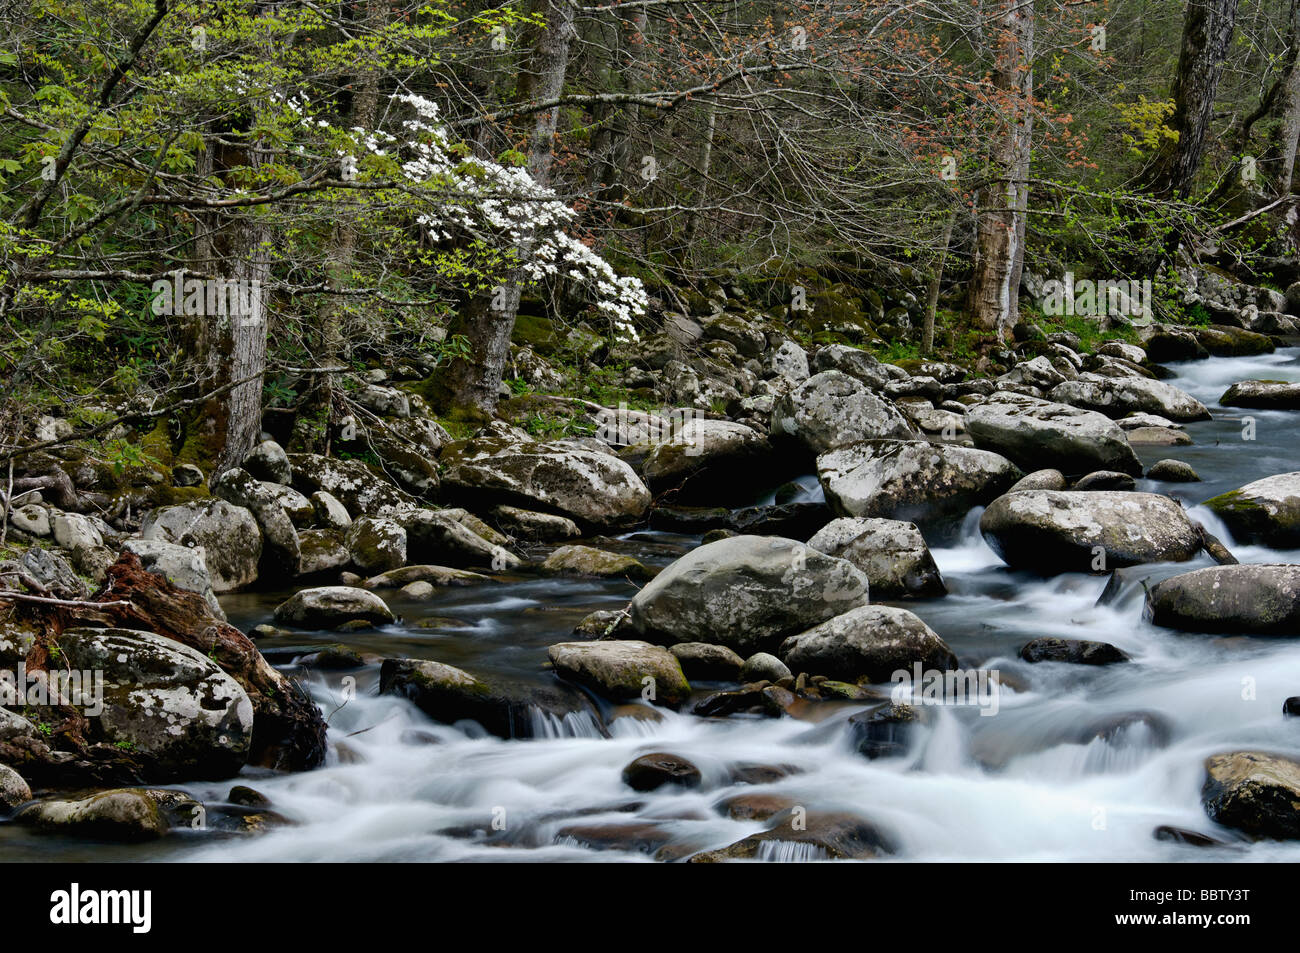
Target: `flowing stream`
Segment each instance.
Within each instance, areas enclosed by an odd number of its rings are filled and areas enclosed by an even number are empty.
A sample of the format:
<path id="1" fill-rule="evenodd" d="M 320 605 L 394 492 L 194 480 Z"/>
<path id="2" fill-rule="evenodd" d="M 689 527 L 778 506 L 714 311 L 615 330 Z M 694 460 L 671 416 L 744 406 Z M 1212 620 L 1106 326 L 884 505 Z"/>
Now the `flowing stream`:
<path id="1" fill-rule="evenodd" d="M 155 859 L 221 861 L 649 861 L 646 851 L 593 849 L 562 831 L 571 826 L 621 825 L 632 841 L 673 844 L 679 855 L 728 845 L 767 825 L 727 818 L 716 806 L 739 793 L 775 793 L 813 810 L 844 810 L 863 816 L 889 834 L 899 861 L 1300 860 L 1300 843 L 1243 843 L 1208 820 L 1199 801 L 1206 755 L 1246 747 L 1300 756 L 1300 719 L 1283 718 L 1282 700 L 1300 693 L 1300 637 L 1263 639 L 1182 634 L 1143 622 L 1143 581 L 1210 564 L 1208 560 L 1127 570 L 1120 590 L 1098 605 L 1107 578 L 1073 575 L 1042 579 L 1009 572 L 982 542 L 976 510 L 967 517 L 959 542 L 933 552 L 951 592 L 942 599 L 906 603 L 950 644 L 965 669 L 997 670 L 1003 682 L 996 715 L 986 718 L 977 706 L 938 706 L 903 756 L 870 760 L 852 750 L 844 720 L 863 705 L 825 706 L 825 720 L 698 717 L 661 710 L 658 721 L 626 716 L 611 720 L 606 738 L 589 722 L 541 725 L 546 737 L 509 742 L 432 722 L 405 700 L 376 696 L 377 664 L 346 672 L 302 673 L 330 722 L 329 764 L 314 772 L 278 776 L 248 771 L 237 781 L 183 786 L 200 800 L 223 801 L 233 782 L 261 790 L 295 824 L 255 838 L 189 833 L 144 847 L 89 845 L 36 837 L 8 825 L 0 829 L 0 849 L 14 859 Z M 430 658 L 471 669 L 541 677 L 546 645 L 568 639 L 575 623 L 593 609 L 621 607 L 636 590 L 626 582 L 520 576 L 495 585 L 442 590 L 428 603 L 391 602 L 404 621 L 379 632 L 264 639 L 258 645 L 276 662 L 340 641 L 363 653 Z M 1204 483 L 1138 485 L 1179 497 L 1244 562 L 1297 562 L 1300 554 L 1238 544 L 1199 502 L 1263 476 L 1300 468 L 1300 413 L 1221 409 L 1216 402 L 1231 381 L 1253 378 L 1300 380 L 1300 348 L 1256 358 L 1219 359 L 1176 365 L 1176 384 L 1208 404 L 1216 419 L 1187 426 L 1195 446 L 1138 449 L 1145 465 L 1167 456 L 1192 463 Z M 619 779 L 624 764 L 649 751 L 668 751 L 692 760 L 704 774 L 699 789 L 636 794 Z M 1134 663 L 1104 667 L 1022 663 L 1018 648 L 1039 635 L 1108 641 L 1132 655 Z M 663 566 L 699 540 L 645 532 L 598 542 Z M 267 620 L 283 592 L 223 597 L 231 622 L 244 629 Z M 1197 848 L 1153 837 L 1160 824 L 1193 829 L 1233 842 L 1231 847 Z M 760 860 L 817 860 L 821 851 L 806 845 L 768 844 Z M 764 783 L 738 784 L 733 773 L 742 765 L 779 766 L 790 773 Z M 1255 418 L 1255 441 L 1242 440 L 1245 413 Z M 817 498 L 815 479 L 803 478 L 804 498 Z M 346 701 L 346 676 L 355 678 L 355 696 Z M 494 817 L 507 833 L 490 835 Z"/>

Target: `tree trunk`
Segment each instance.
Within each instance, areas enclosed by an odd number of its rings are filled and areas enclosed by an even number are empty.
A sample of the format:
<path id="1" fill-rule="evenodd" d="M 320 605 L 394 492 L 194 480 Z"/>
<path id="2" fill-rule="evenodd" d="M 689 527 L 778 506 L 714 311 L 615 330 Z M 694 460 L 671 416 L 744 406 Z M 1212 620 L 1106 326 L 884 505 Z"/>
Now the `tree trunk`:
<path id="1" fill-rule="evenodd" d="M 1177 71 L 1171 92 L 1175 107 L 1169 126 L 1178 134 L 1177 140 L 1166 142 L 1157 156 L 1151 177 L 1151 191 L 1157 195 L 1182 199 L 1187 197 L 1200 164 L 1224 61 L 1234 27 L 1238 0 L 1189 0 L 1183 28 L 1182 44 Z"/>
<path id="2" fill-rule="evenodd" d="M 948 216 L 940 242 L 938 256 L 928 284 L 926 309 L 923 320 L 922 353 L 928 356 L 933 352 L 935 323 L 942 276 L 957 215 L 956 210 Z"/>
<path id="3" fill-rule="evenodd" d="M 969 309 L 977 324 L 996 333 L 1000 341 L 1018 322 L 1018 277 L 1021 264 L 1027 206 L 1033 84 L 1031 62 L 1035 23 L 1032 5 L 1016 0 L 997 0 L 998 13 L 990 25 L 997 32 L 991 45 L 995 51 L 994 86 L 999 98 L 995 105 L 999 114 L 991 158 L 998 180 L 980 190 L 982 207 L 977 208 L 976 250 L 969 290 Z"/>
<path id="4" fill-rule="evenodd" d="M 452 322 L 448 335 L 465 337 L 470 355 L 454 358 L 434 377 L 434 401 L 448 411 L 491 417 L 495 412 L 522 290 L 522 276 L 516 269 L 502 285 L 474 294 Z M 521 84 L 535 102 L 558 98 L 563 88 L 574 30 L 575 9 L 570 0 L 538 0 L 546 17 Z M 558 106 L 536 113 L 527 152 L 527 170 L 536 182 L 544 186 L 550 185 L 554 142 L 559 112 Z M 513 249 L 518 262 L 528 260 L 535 242 L 527 235 Z"/>

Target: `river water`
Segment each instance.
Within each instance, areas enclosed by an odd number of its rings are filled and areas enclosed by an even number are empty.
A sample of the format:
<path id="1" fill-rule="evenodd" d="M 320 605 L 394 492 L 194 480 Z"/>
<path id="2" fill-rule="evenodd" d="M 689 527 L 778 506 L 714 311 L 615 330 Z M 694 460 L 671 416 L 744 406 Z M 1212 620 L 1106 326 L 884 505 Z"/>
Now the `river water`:
<path id="1" fill-rule="evenodd" d="M 852 750 L 844 721 L 859 705 L 842 706 L 818 724 L 793 718 L 712 720 L 661 710 L 659 721 L 617 717 L 604 738 L 590 722 L 546 726 L 548 737 L 508 742 L 432 722 L 405 700 L 376 696 L 377 664 L 349 672 L 302 674 L 330 722 L 329 764 L 311 773 L 277 776 L 249 772 L 240 780 L 265 794 L 295 825 L 252 838 L 188 833 L 142 848 L 72 843 L 0 826 L 0 852 L 14 859 L 154 859 L 220 861 L 650 861 L 637 850 L 596 850 L 561 832 L 570 825 L 635 825 L 640 841 L 671 843 L 678 853 L 723 847 L 767 826 L 763 822 L 730 820 L 717 805 L 740 792 L 781 794 L 811 811 L 844 810 L 870 819 L 894 841 L 896 860 L 1017 861 L 1300 860 L 1300 844 L 1242 843 L 1207 819 L 1199 798 L 1206 755 L 1247 747 L 1300 756 L 1300 719 L 1283 719 L 1282 700 L 1300 693 L 1300 638 L 1250 639 L 1176 633 L 1144 623 L 1142 582 L 1211 563 L 1147 566 L 1129 570 L 1118 594 L 1098 606 L 1107 579 L 1069 574 L 1044 580 L 1007 571 L 979 537 L 977 510 L 968 515 L 957 544 L 933 551 L 950 591 L 944 599 L 905 602 L 950 644 L 964 669 L 996 670 L 1003 681 L 996 716 L 984 717 L 979 706 L 939 706 L 902 756 L 869 760 Z M 574 624 L 591 610 L 623 606 L 636 589 L 626 582 L 520 576 L 489 586 L 441 590 L 430 604 L 392 602 L 404 622 L 377 633 L 285 637 L 258 642 L 276 661 L 330 642 L 343 642 L 364 653 L 432 658 L 466 668 L 542 677 L 547 645 L 567 639 Z M 1219 359 L 1176 365 L 1176 384 L 1208 404 L 1216 419 L 1187 426 L 1195 446 L 1138 449 L 1145 465 L 1167 456 L 1192 463 L 1204 483 L 1139 485 L 1177 496 L 1245 562 L 1298 562 L 1300 554 L 1239 545 L 1200 504 L 1205 498 L 1267 475 L 1300 468 L 1300 414 L 1218 408 L 1217 399 L 1232 381 L 1254 378 L 1300 380 L 1300 348 L 1256 358 Z M 650 751 L 668 751 L 694 761 L 704 776 L 698 790 L 635 794 L 620 781 L 623 765 Z M 1133 664 L 1101 667 L 1022 663 L 1019 646 L 1040 635 L 1104 640 L 1132 655 Z M 697 542 L 696 538 L 635 532 L 606 544 L 662 566 Z M 223 597 L 231 621 L 244 629 L 268 619 L 281 593 Z M 1153 837 L 1160 824 L 1188 828 L 1232 841 L 1232 846 L 1198 849 Z M 756 785 L 735 782 L 735 770 L 744 765 L 781 766 L 786 776 Z M 779 844 L 762 856 L 774 860 L 819 860 L 816 849 Z M 222 801 L 233 782 L 182 785 L 200 800 Z M 1243 440 L 1243 412 L 1254 417 L 1254 440 Z"/>

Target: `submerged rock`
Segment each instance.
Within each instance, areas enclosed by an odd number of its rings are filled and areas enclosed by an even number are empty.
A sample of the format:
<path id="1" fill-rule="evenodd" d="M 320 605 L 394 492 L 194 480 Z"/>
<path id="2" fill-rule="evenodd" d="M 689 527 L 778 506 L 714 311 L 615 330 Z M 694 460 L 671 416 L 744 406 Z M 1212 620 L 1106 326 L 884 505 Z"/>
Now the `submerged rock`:
<path id="1" fill-rule="evenodd" d="M 1053 662 L 1093 665 L 1106 665 L 1129 661 L 1130 657 L 1117 647 L 1105 642 L 1044 637 L 1032 640 L 1020 649 L 1020 658 L 1030 663 Z"/>
<path id="2" fill-rule="evenodd" d="M 449 665 L 432 661 L 388 658 L 381 665 L 379 690 L 381 694 L 393 694 L 407 698 L 434 720 L 449 724 L 465 720 L 477 722 L 489 733 L 502 738 L 529 738 L 546 731 L 546 719 L 564 722 L 576 716 L 599 729 L 600 722 L 590 703 L 580 692 L 552 679 L 542 684 L 506 677 L 479 677 Z"/>
<path id="3" fill-rule="evenodd" d="M 625 784 L 640 792 L 652 791 L 667 785 L 689 788 L 699 787 L 702 781 L 701 772 L 692 762 L 675 755 L 659 752 L 640 756 L 623 768 L 622 777 Z"/>
<path id="4" fill-rule="evenodd" d="M 654 573 L 633 557 L 610 552 L 593 547 L 580 545 L 565 545 L 550 554 L 542 564 L 542 571 L 560 574 L 572 574 L 599 577 L 622 577 L 637 580 L 649 579 Z"/>
<path id="5" fill-rule="evenodd" d="M 795 541 L 777 537 L 737 536 L 698 547 L 663 570 L 634 597 L 631 604 L 631 620 L 636 632 L 674 642 L 696 642 L 701 634 L 746 656 L 772 647 L 785 637 L 868 601 L 868 577 L 847 561 L 825 555 Z"/>
<path id="6" fill-rule="evenodd" d="M 990 505 L 981 518 L 980 531 L 993 550 L 1011 567 L 1042 573 L 1067 572 L 1106 572 L 1116 568 L 1157 561 L 1189 561 L 1203 546 L 1200 534 L 1180 506 L 1173 499 L 1155 494 L 1111 491 L 1023 491 L 1004 495 Z"/>
<path id="7" fill-rule="evenodd" d="M 690 863 L 712 863 L 746 859 L 795 860 L 868 859 L 893 853 L 892 841 L 874 824 L 858 816 L 846 813 L 809 811 L 797 807 L 774 816 L 768 829 L 749 836 L 727 847 L 694 855 L 690 859 Z"/>
<path id="8" fill-rule="evenodd" d="M 96 840 L 134 842 L 153 840 L 165 836 L 173 827 L 189 827 L 201 806 L 186 794 L 176 791 L 127 788 L 102 791 L 83 798 L 56 798 L 37 802 L 22 809 L 15 819 L 20 823 L 47 831 Z"/>

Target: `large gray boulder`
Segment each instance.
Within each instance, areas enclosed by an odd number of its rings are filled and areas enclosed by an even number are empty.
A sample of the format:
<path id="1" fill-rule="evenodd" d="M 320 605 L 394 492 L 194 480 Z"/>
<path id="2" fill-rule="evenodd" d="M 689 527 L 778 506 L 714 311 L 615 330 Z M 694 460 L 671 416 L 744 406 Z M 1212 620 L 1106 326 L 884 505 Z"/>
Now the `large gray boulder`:
<path id="1" fill-rule="evenodd" d="M 157 540 L 188 547 L 202 547 L 213 590 L 218 593 L 235 591 L 252 583 L 257 579 L 263 544 L 262 535 L 256 520 L 250 511 L 220 499 L 207 499 L 156 509 L 143 519 L 140 536 L 147 540 Z"/>
<path id="2" fill-rule="evenodd" d="M 893 378 L 884 364 L 868 351 L 840 344 L 833 344 L 824 347 L 817 351 L 812 361 L 812 370 L 817 373 L 832 370 L 838 371 L 860 380 L 872 390 L 881 391 Z"/>
<path id="3" fill-rule="evenodd" d="M 1032 490 L 1009 493 L 992 502 L 981 518 L 980 531 L 992 549 L 1011 567 L 1044 573 L 1063 572 L 1107 572 L 1120 567 L 1160 561 L 1185 561 L 1193 558 L 1202 546 L 1200 534 L 1176 501 L 1158 494 L 1118 491 L 1066 491 Z"/>
<path id="4" fill-rule="evenodd" d="M 1251 408 L 1289 410 L 1300 409 L 1300 382 L 1290 382 L 1271 380 L 1249 380 L 1233 383 L 1221 397 L 1219 403 L 1223 406 L 1231 406 Z"/>
<path id="5" fill-rule="evenodd" d="M 290 484 L 292 477 L 292 468 L 285 450 L 275 441 L 267 440 L 257 445 L 241 462 L 241 467 L 256 479 L 286 485 Z"/>
<path id="6" fill-rule="evenodd" d="M 691 688 L 684 675 L 679 660 L 665 648 L 636 640 L 605 640 L 607 641 L 557 643 L 548 649 L 549 658 L 560 677 L 591 689 L 603 697 L 617 701 L 625 701 L 644 697 L 670 705 L 677 705 L 689 695 Z"/>
<path id="7" fill-rule="evenodd" d="M 918 661 L 924 670 L 948 670 L 957 668 L 957 658 L 947 644 L 919 618 L 907 610 L 886 606 L 871 605 L 855 608 L 806 631 L 786 639 L 778 653 L 792 672 L 820 675 L 840 681 L 886 683 L 899 671 L 911 672 Z"/>
<path id="8" fill-rule="evenodd" d="M 1300 565 L 1281 564 L 1275 565 L 1239 564 L 1211 567 L 1180 574 L 1164 580 L 1149 589 L 1146 598 L 1146 612 L 1155 625 L 1188 631 L 1230 633 L 1300 635 Z"/>
<path id="9" fill-rule="evenodd" d="M 1116 470 L 1136 476 L 1142 474 L 1142 466 L 1121 429 L 1107 417 L 1098 413 L 1018 394 L 998 392 L 968 411 L 966 417 L 967 430 L 977 447 L 1002 454 L 1027 472 L 1044 468 L 1056 468 L 1068 475 L 1079 475 L 1099 470 Z"/>
<path id="10" fill-rule="evenodd" d="M 1112 418 L 1123 417 L 1130 413 L 1141 412 L 1156 414 L 1175 421 L 1192 421 L 1209 419 L 1211 415 L 1205 405 L 1177 387 L 1163 382 L 1141 377 L 1106 377 L 1090 373 L 1080 374 L 1078 379 L 1062 383 L 1053 388 L 1048 395 L 1051 400 L 1102 413 Z"/>
<path id="11" fill-rule="evenodd" d="M 631 606 L 631 623 L 638 633 L 671 643 L 707 640 L 733 649 L 744 657 L 777 645 L 785 637 L 868 602 L 868 577 L 848 561 L 825 555 L 794 540 L 746 535 L 733 537 L 698 547 L 666 568 L 634 597 Z"/>
<path id="12" fill-rule="evenodd" d="M 393 623 L 395 619 L 391 611 L 382 599 L 368 590 L 347 586 L 326 586 L 301 590 L 275 608 L 274 617 L 278 624 L 308 629 L 334 629 L 348 623 L 362 622 L 374 625 Z"/>
<path id="13" fill-rule="evenodd" d="M 608 529 L 635 525 L 647 513 L 651 498 L 649 490 L 628 464 L 610 454 L 559 443 L 515 442 L 491 437 L 450 444 L 443 452 L 445 492 L 461 497 L 473 509 L 477 503 L 486 508 L 504 504 L 559 513 L 588 528 Z"/>
<path id="14" fill-rule="evenodd" d="M 91 724 L 90 733 L 107 743 L 129 749 L 144 765 L 150 781 L 227 777 L 237 773 L 247 760 L 252 740 L 254 709 L 246 691 L 212 659 L 179 642 L 148 632 L 111 628 L 107 629 L 71 629 L 61 634 L 59 644 L 68 671 L 103 673 L 102 712 L 94 713 L 79 704 Z"/>
<path id="15" fill-rule="evenodd" d="M 1300 547 L 1300 470 L 1264 478 L 1207 500 L 1204 505 L 1210 508 L 1225 524 L 1239 543 L 1260 543 L 1276 548 L 1288 549 Z"/>
<path id="16" fill-rule="evenodd" d="M 940 596 L 946 593 L 946 587 L 924 538 L 914 523 L 880 518 L 839 518 L 826 525 L 807 542 L 809 547 L 831 556 L 846 559 L 867 575 L 872 595 L 878 599 Z"/>
<path id="17" fill-rule="evenodd" d="M 344 536 L 344 541 L 354 565 L 365 574 L 372 575 L 399 568 L 407 563 L 408 537 L 406 530 L 394 520 L 386 518 L 362 517 L 351 524 Z"/>
<path id="18" fill-rule="evenodd" d="M 282 581 L 297 575 L 300 547 L 295 526 L 282 501 L 283 486 L 257 480 L 241 468 L 233 468 L 224 472 L 212 484 L 212 495 L 251 512 L 260 530 L 263 542 L 262 556 L 257 573 L 263 582 Z"/>
<path id="19" fill-rule="evenodd" d="M 915 522 L 922 530 L 942 536 L 954 533 L 970 508 L 990 503 L 1024 475 L 1009 459 L 990 451 L 918 441 L 878 440 L 859 443 L 828 452 L 817 458 L 818 474 L 829 506 L 839 515 L 877 517 Z"/>
<path id="20" fill-rule="evenodd" d="M 518 568 L 522 561 L 507 549 L 483 537 L 454 517 L 456 512 L 422 509 L 401 514 L 396 519 L 406 533 L 406 554 L 409 561 L 415 563 L 463 567 L 489 568 L 499 572 Z"/>
<path id="21" fill-rule="evenodd" d="M 917 434 L 907 419 L 893 403 L 874 393 L 863 382 L 840 371 L 831 370 L 818 373 L 778 400 L 772 412 L 770 431 L 774 438 L 778 436 L 792 438 L 814 454 L 820 454 L 841 446 L 877 438 L 915 438 Z"/>
<path id="22" fill-rule="evenodd" d="M 420 504 L 416 497 L 400 489 L 359 460 L 351 459 L 341 460 L 314 454 L 290 454 L 294 487 L 307 496 L 320 492 L 328 493 L 344 505 L 351 516 L 387 516 L 399 511 L 418 507 Z"/>

